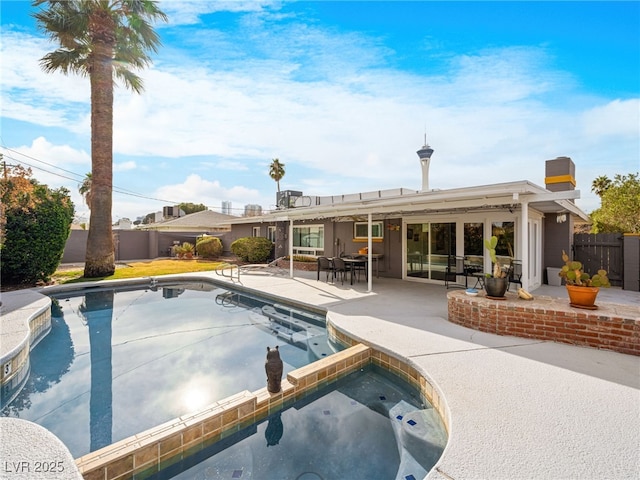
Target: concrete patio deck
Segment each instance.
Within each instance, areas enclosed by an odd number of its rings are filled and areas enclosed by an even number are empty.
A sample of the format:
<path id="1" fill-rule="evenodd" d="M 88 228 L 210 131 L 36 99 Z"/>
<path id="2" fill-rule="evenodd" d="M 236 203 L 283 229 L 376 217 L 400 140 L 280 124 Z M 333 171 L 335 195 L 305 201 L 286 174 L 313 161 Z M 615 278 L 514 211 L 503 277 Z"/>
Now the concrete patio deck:
<path id="1" fill-rule="evenodd" d="M 366 293 L 366 283 L 346 284 L 317 281 L 315 272 L 296 272 L 296 277 L 255 272 L 241 275 L 241 284 L 247 287 L 326 308 L 330 320 L 362 341 L 409 360 L 442 391 L 450 413 L 450 437 L 445 453 L 427 479 L 619 479 L 640 477 L 640 358 L 608 351 L 528 339 L 487 334 L 452 324 L 447 321 L 447 291 L 444 286 L 381 278 L 374 278 L 372 293 Z M 601 290 L 598 302 L 624 303 L 637 307 L 640 322 L 640 293 L 611 288 Z M 532 294 L 567 298 L 566 288 L 543 285 Z"/>
<path id="2" fill-rule="evenodd" d="M 447 290 L 442 286 L 382 278 L 373 279 L 373 292 L 366 293 L 366 283 L 346 284 L 317 281 L 315 272 L 296 272 L 296 278 L 290 279 L 287 271 L 264 269 L 241 275 L 240 284 L 245 287 L 327 309 L 329 320 L 352 336 L 391 354 L 407 359 L 442 392 L 449 412 L 450 437 L 443 456 L 427 477 L 432 480 L 493 479 L 623 479 L 640 478 L 640 357 L 583 347 L 483 333 L 447 322 Z M 602 289 L 597 301 L 628 304 L 637 307 L 640 322 L 640 293 L 612 289 Z M 566 298 L 565 288 L 545 286 L 531 293 Z M 197 275 L 229 282 L 216 274 Z M 10 294 L 4 292 L 2 299 L 6 308 Z"/>

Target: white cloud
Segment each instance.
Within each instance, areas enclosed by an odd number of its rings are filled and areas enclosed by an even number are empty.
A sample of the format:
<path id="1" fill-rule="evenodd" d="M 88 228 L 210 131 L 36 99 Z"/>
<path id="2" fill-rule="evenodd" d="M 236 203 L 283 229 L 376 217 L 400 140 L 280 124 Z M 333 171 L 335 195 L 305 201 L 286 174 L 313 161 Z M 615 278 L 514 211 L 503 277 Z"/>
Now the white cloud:
<path id="1" fill-rule="evenodd" d="M 248 166 L 238 161 L 221 160 L 216 162 L 200 162 L 203 166 L 220 170 L 237 171 L 245 171 L 249 170 Z"/>
<path id="2" fill-rule="evenodd" d="M 25 160 L 38 165 L 42 163 L 40 162 L 29 160 L 29 158 L 43 160 L 61 167 L 80 165 L 90 166 L 91 160 L 89 154 L 83 150 L 78 150 L 68 145 L 57 145 L 53 144 L 44 137 L 40 136 L 33 140 L 31 146 L 21 146 L 14 149 L 25 157 Z"/>
<path id="3" fill-rule="evenodd" d="M 640 138 L 640 99 L 633 99 L 623 100 L 617 99 L 604 105 L 599 105 L 584 112 L 582 119 L 583 122 L 584 134 L 589 137 L 622 136 L 620 137 Z"/>
<path id="4" fill-rule="evenodd" d="M 127 161 L 125 162 L 114 163 L 113 166 L 113 171 L 116 172 L 121 172 L 134 170 L 138 167 L 137 166 L 136 162 L 132 161 Z"/>
<path id="5" fill-rule="evenodd" d="M 161 0 L 159 6 L 162 11 L 167 14 L 171 25 L 187 25 L 200 23 L 200 15 L 222 11 L 239 12 L 246 12 L 261 11 L 264 7 L 275 4 L 279 4 L 281 2 L 250 0 L 228 0 L 224 1 L 218 0 Z"/>
<path id="6" fill-rule="evenodd" d="M 45 126 L 56 126 L 76 132 L 88 129 L 89 125 L 85 120 L 90 99 L 89 84 L 86 78 L 73 74 L 66 76 L 59 72 L 46 74 L 40 67 L 39 60 L 47 53 L 56 49 L 56 45 L 44 39 L 3 27 L 0 55 L 2 59 L 1 72 L 2 77 L 1 90 L 3 99 L 2 112 L 3 118 L 11 118 Z"/>
<path id="7" fill-rule="evenodd" d="M 128 160 L 116 160 L 114 171 L 145 170 L 139 192 L 155 189 L 157 198 L 219 206 L 222 200 L 230 200 L 238 207 L 250 203 L 271 204 L 274 184 L 266 174 L 268 162 L 276 156 L 288 166 L 282 188 L 304 189 L 308 195 L 326 195 L 396 187 L 420 188 L 420 169 L 416 153 L 426 128 L 428 139 L 435 151 L 431 165 L 430 183 L 433 188 L 448 188 L 526 179 L 543 184 L 545 160 L 564 155 L 573 157 L 584 200 L 578 201 L 587 211 L 597 207 L 597 199 L 589 192 L 591 180 L 598 175 L 638 170 L 639 99 L 616 100 L 592 98 L 574 92 L 577 82 L 567 73 L 553 69 L 545 47 L 518 47 L 486 50 L 449 57 L 448 69 L 439 69 L 436 74 L 417 75 L 390 68 L 385 62 L 395 54 L 373 38 L 324 30 L 320 27 L 293 23 L 284 28 L 264 13 L 271 2 L 167 2 L 161 5 L 175 23 L 197 23 L 200 15 L 220 9 L 263 12 L 246 19 L 234 38 L 214 29 L 198 28 L 193 41 L 201 54 L 169 48 L 161 51 L 155 65 L 141 73 L 146 85 L 142 96 L 117 88 L 114 109 L 114 155 Z M 88 80 L 81 77 L 42 73 L 35 60 L 52 48 L 47 41 L 9 30 L 2 35 L 3 117 L 89 135 Z M 136 217 L 142 204 L 113 196 L 121 216 Z M 80 174 L 91 165 L 87 154 L 69 147 L 68 157 L 82 159 Z M 49 143 L 30 153 L 36 158 L 49 159 L 55 147 Z M 171 185 L 159 186 L 156 173 L 174 171 Z M 296 167 L 309 176 L 294 177 Z M 150 211 L 158 211 L 157 204 L 149 200 Z M 228 172 L 235 172 L 238 179 L 228 180 Z"/>
<path id="8" fill-rule="evenodd" d="M 220 208 L 222 201 L 232 201 L 233 204 L 238 206 L 252 203 L 256 203 L 260 196 L 258 191 L 241 186 L 232 186 L 230 187 L 222 186 L 219 181 L 209 181 L 196 174 L 192 174 L 187 177 L 183 183 L 178 184 L 166 185 L 157 189 L 154 195 L 159 198 L 175 200 L 175 203 L 185 202 L 200 203 L 204 204 L 215 209 Z"/>

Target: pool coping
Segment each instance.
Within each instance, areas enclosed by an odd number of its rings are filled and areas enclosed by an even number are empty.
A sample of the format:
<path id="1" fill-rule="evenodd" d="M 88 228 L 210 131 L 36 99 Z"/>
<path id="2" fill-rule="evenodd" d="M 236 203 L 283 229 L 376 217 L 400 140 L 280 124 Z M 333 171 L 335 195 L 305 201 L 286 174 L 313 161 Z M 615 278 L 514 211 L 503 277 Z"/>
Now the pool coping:
<path id="1" fill-rule="evenodd" d="M 84 480 L 122 480 L 130 478 L 143 479 L 167 467 L 248 426 L 259 422 L 290 404 L 368 365 L 373 364 L 393 374 L 419 392 L 424 401 L 429 403 L 438 413 L 448 434 L 450 415 L 441 393 L 417 367 L 389 352 L 377 350 L 358 341 L 334 325 L 327 316 L 327 334 L 330 339 L 348 348 L 288 373 L 282 384 L 281 393 L 269 393 L 266 387 L 253 392 L 245 390 L 221 400 L 197 412 L 173 419 L 80 457 L 74 461 Z M 50 296 L 85 289 L 114 288 L 152 284 L 156 287 L 177 282 L 202 282 L 222 288 L 228 288 L 326 315 L 328 310 L 282 296 L 262 292 L 237 284 L 230 284 L 207 276 L 191 275 L 169 275 L 160 277 L 111 281 L 86 282 L 45 287 L 24 297 L 38 306 L 26 322 L 22 316 L 21 330 L 29 329 L 34 319 L 49 311 L 51 303 Z M 29 351 L 35 344 L 29 345 L 29 334 L 21 343 L 21 352 Z"/>
<path id="2" fill-rule="evenodd" d="M 372 364 L 384 369 L 403 379 L 419 392 L 440 413 L 446 408 L 435 389 L 412 366 L 362 344 L 355 345 L 288 373 L 282 384 L 280 393 L 269 393 L 266 387 L 250 392 L 245 390 L 217 402 L 197 412 L 179 417 L 76 459 L 76 463 L 85 480 L 120 480 L 130 478 L 142 480 L 203 450 L 211 445 L 263 420 L 311 394 L 334 383 L 343 378 Z"/>

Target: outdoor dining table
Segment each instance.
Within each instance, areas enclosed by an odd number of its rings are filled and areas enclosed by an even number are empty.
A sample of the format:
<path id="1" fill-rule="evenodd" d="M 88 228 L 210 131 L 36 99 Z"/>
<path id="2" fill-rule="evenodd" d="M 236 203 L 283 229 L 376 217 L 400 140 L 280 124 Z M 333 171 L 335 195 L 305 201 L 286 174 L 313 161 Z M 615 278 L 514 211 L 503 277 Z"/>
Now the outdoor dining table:
<path id="1" fill-rule="evenodd" d="M 365 276 L 368 280 L 367 274 L 368 276 L 367 269 L 367 258 L 353 258 L 343 257 L 342 260 L 349 266 L 350 274 L 350 284 L 353 285 L 353 282 L 355 267 L 360 266 L 364 266 Z"/>

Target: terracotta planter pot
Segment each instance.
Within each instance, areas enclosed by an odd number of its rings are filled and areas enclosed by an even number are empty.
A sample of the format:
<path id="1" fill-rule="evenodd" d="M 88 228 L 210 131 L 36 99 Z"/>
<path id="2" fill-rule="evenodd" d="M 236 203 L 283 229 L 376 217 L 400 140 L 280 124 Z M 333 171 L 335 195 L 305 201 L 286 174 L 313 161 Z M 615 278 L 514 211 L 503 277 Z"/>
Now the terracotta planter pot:
<path id="1" fill-rule="evenodd" d="M 570 305 L 579 308 L 596 309 L 595 302 L 599 289 L 598 287 L 590 287 L 570 285 L 566 285 L 566 287 L 570 301 Z"/>
<path id="2" fill-rule="evenodd" d="M 499 278 L 489 277 L 484 279 L 485 287 L 485 291 L 487 296 L 495 298 L 503 298 L 507 289 L 508 284 L 507 282 L 507 278 Z"/>

